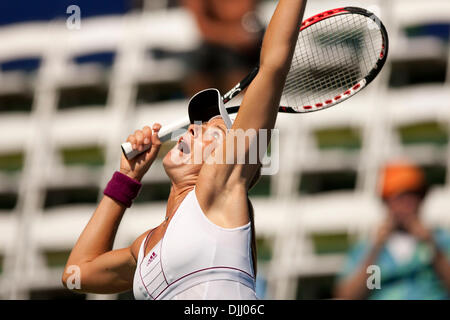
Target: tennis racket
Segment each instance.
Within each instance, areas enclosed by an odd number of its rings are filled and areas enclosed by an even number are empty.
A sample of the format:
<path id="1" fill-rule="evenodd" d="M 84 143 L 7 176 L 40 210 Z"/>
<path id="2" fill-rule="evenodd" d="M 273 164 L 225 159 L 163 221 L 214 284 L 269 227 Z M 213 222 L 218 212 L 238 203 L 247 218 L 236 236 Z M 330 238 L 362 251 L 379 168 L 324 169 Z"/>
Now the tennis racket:
<path id="1" fill-rule="evenodd" d="M 388 35 L 386 29 L 380 19 L 372 13 L 364 9 L 356 7 L 344 7 L 323 12 L 304 21 L 301 26 L 290 69 L 286 79 L 280 103 L 279 113 L 304 113 L 322 110 L 338 104 L 352 97 L 370 84 L 381 71 L 387 58 L 388 50 Z M 223 102 L 227 103 L 246 88 L 251 83 L 258 73 L 259 67 L 256 67 L 239 83 L 223 96 Z M 159 135 L 161 141 L 169 140 L 173 131 L 186 127 L 190 122 L 188 116 L 178 121 L 161 128 Z M 128 160 L 147 150 L 138 151 L 133 149 L 130 143 L 123 143 L 121 148 Z M 230 114 L 238 112 L 240 106 L 231 106 L 226 108 Z"/>

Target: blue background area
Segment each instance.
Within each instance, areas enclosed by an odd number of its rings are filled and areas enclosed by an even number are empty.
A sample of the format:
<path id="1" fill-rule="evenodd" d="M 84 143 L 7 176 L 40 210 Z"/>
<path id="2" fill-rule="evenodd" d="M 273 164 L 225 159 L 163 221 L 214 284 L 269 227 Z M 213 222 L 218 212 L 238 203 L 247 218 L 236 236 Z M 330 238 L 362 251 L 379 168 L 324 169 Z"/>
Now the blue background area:
<path id="1" fill-rule="evenodd" d="M 450 23 L 446 23 L 431 23 L 423 25 L 412 26 L 407 28 L 406 31 L 407 35 L 411 37 L 426 36 L 434 36 L 440 38 L 441 40 L 448 41 L 450 40 Z"/>
<path id="2" fill-rule="evenodd" d="M 0 27 L 11 24 L 35 21 L 48 21 L 56 19 L 66 20 L 71 14 L 66 13 L 68 7 L 72 5 L 79 5 L 81 12 L 81 18 L 104 15 L 118 15 L 126 13 L 132 10 L 133 4 L 139 2 L 135 0 L 0 0 Z M 17 71 L 32 72 L 38 70 L 40 63 L 40 57 L 28 57 L 30 58 L 17 59 L 10 61 L 0 61 L 0 71 Z M 84 56 L 76 58 L 75 62 L 80 64 L 91 62 L 98 62 L 108 66 L 112 65 L 114 58 L 114 53 L 106 52 L 94 55 Z"/>
<path id="3" fill-rule="evenodd" d="M 122 14 L 131 11 L 134 0 L 0 0 L 0 26 L 13 23 L 28 21 L 42 21 L 56 19 L 66 19 L 69 15 L 65 12 L 70 5 L 78 5 L 81 10 L 81 17 L 88 17 L 97 15 Z"/>

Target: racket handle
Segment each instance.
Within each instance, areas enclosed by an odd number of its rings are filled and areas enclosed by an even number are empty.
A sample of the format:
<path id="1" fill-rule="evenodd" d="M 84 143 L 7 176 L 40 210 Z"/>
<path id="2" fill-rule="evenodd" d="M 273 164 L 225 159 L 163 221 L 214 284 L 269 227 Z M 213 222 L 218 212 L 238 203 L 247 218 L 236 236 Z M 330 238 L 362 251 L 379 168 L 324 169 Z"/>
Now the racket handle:
<path id="1" fill-rule="evenodd" d="M 259 67 L 255 67 L 250 73 L 233 88 L 224 95 L 222 99 L 224 104 L 228 103 L 231 100 L 236 96 L 242 91 L 246 89 L 249 84 L 251 83 L 258 73 L 259 71 Z"/>
<path id="2" fill-rule="evenodd" d="M 185 117 L 175 122 L 161 128 L 158 135 L 162 143 L 163 142 L 170 140 L 172 136 L 172 133 L 183 128 L 187 127 L 190 123 L 189 117 Z M 131 142 L 126 142 L 121 145 L 122 151 L 125 157 L 130 160 L 150 149 L 150 145 L 145 145 L 142 151 L 133 150 Z"/>

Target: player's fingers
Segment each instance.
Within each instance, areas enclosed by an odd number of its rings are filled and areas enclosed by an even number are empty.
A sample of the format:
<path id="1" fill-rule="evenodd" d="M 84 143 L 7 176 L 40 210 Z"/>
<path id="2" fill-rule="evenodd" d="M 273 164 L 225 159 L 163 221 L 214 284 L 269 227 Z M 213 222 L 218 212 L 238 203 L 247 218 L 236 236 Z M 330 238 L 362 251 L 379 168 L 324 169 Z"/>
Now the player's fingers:
<path id="1" fill-rule="evenodd" d="M 161 128 L 161 124 L 157 123 L 155 123 L 154 125 L 153 123 L 152 129 L 157 132 L 159 132 Z"/>
<path id="2" fill-rule="evenodd" d="M 142 131 L 144 136 L 144 142 L 143 140 L 144 145 L 149 145 L 147 144 L 151 143 L 152 131 L 149 126 L 145 126 Z"/>
<path id="3" fill-rule="evenodd" d="M 134 135 L 129 135 L 127 139 L 127 142 L 130 142 L 132 144 L 132 148 L 135 149 L 137 148 L 137 143 L 136 139 Z"/>
<path id="4" fill-rule="evenodd" d="M 136 130 L 134 134 L 134 135 L 136 139 L 137 149 L 140 151 L 142 151 L 143 147 L 144 137 L 144 135 L 141 130 Z"/>
<path id="5" fill-rule="evenodd" d="M 160 128 L 161 130 L 161 125 L 159 123 L 155 123 L 152 128 L 153 128 L 152 143 L 155 145 L 161 145 L 162 141 L 161 143 L 159 136 L 158 135 Z"/>

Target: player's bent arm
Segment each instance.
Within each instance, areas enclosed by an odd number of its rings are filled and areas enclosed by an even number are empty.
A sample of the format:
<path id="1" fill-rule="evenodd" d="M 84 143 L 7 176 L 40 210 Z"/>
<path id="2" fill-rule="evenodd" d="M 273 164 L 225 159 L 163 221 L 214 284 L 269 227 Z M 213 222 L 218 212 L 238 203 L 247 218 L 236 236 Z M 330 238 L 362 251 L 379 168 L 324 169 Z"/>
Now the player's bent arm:
<path id="1" fill-rule="evenodd" d="M 91 261 L 86 261 L 79 264 L 71 265 L 67 264 L 62 279 L 63 285 L 67 288 L 77 292 L 105 294 L 110 294 L 124 292 L 132 289 L 134 275 L 140 244 L 148 233 L 148 231 L 135 240 L 131 246 L 126 248 L 109 251 L 102 254 Z"/>
<path id="2" fill-rule="evenodd" d="M 116 234 L 118 228 L 126 208 L 125 206 L 107 196 L 103 196 L 103 197 L 91 218 L 81 234 L 70 254 L 67 265 L 75 265 L 91 261 L 102 254 L 112 250 L 113 245 Z"/>
<path id="3" fill-rule="evenodd" d="M 82 263 L 71 268 L 69 264 L 66 268 L 67 272 L 65 270 L 62 280 L 64 286 L 69 289 L 78 292 L 86 293 L 109 294 L 118 293 L 130 290 L 132 288 L 134 271 L 136 266 L 136 261 L 132 255 L 130 248 L 124 248 L 107 252 L 97 257 L 91 261 Z M 74 278 L 79 276 L 79 279 Z"/>
<path id="4" fill-rule="evenodd" d="M 84 279 L 89 279 L 93 269 L 89 268 L 89 264 L 93 262 L 102 255 L 112 250 L 113 245 L 117 230 L 126 208 L 123 205 L 105 195 L 100 202 L 93 215 L 84 229 L 71 252 L 64 271 L 62 280 L 63 284 L 67 284 L 68 277 L 68 273 L 75 269 L 72 267 L 78 267 L 80 272 L 80 277 L 84 277 Z M 115 254 L 106 256 L 107 260 L 101 259 L 102 263 L 108 261 L 113 262 Z M 120 252 L 119 256 L 119 260 L 123 260 L 122 256 L 125 252 Z"/>
<path id="5" fill-rule="evenodd" d="M 71 272 L 78 267 L 82 278 L 84 273 L 84 279 L 90 279 L 90 275 L 99 273 L 97 269 L 91 268 L 91 264 L 97 268 L 108 270 L 109 267 L 105 264 L 109 262 L 115 264 L 110 267 L 115 269 L 124 264 L 126 266 L 130 264 L 129 257 L 126 251 L 120 251 L 102 256 L 112 250 L 116 233 L 125 210 L 125 206 L 107 196 L 104 196 L 77 241 L 71 252 L 62 277 L 63 284 L 66 284 Z M 98 261 L 103 263 L 100 267 Z M 124 269 L 120 268 L 121 274 Z"/>
<path id="6" fill-rule="evenodd" d="M 72 266 L 78 267 L 87 292 L 116 292 L 130 285 L 135 266 L 136 257 L 129 253 L 127 249 L 112 251 L 116 233 L 126 208 L 123 204 L 105 195 L 102 199 L 74 247 L 67 262 L 62 279 L 62 283 L 66 285 L 70 275 L 66 274 L 74 271 Z M 133 179 L 140 181 L 150 167 L 159 152 L 161 142 L 158 137 L 158 132 L 162 126 L 158 124 L 154 124 L 151 129 L 147 126 L 128 137 L 127 141 L 133 144 L 136 149 L 142 149 L 144 143 L 151 144 L 151 149 L 130 161 L 122 155 L 120 167 L 120 172 Z M 117 281 L 117 284 L 111 282 Z"/>

